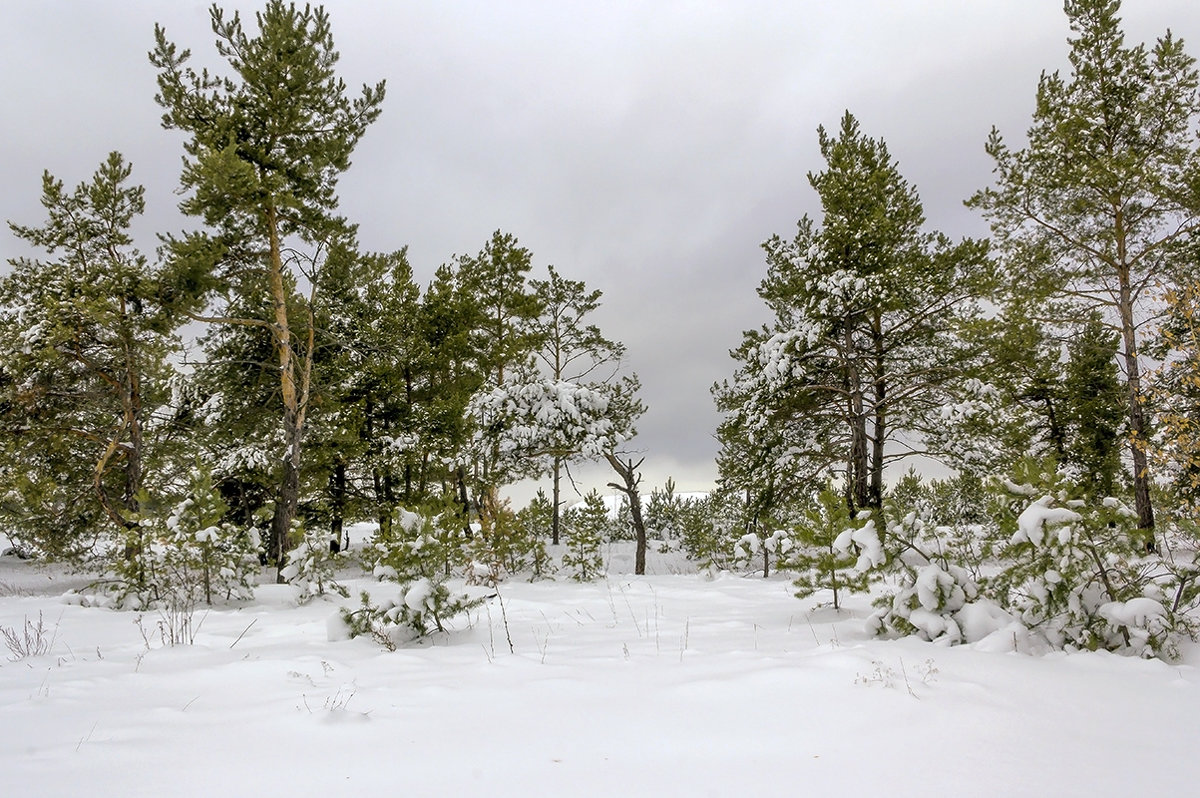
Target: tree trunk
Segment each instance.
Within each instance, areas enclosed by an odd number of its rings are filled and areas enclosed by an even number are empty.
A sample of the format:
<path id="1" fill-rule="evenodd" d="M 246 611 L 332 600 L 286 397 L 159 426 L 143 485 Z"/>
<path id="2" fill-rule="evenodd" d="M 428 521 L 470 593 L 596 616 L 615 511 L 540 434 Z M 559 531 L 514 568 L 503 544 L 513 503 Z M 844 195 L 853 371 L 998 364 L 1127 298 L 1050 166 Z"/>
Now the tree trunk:
<path id="1" fill-rule="evenodd" d="M 874 435 L 872 439 L 872 452 L 870 466 L 870 482 L 867 506 L 873 509 L 882 508 L 884 458 L 887 418 L 886 400 L 887 390 L 887 379 L 885 371 L 884 344 L 881 315 L 877 312 L 874 319 L 873 332 L 875 356 L 874 394 Z"/>
<path id="2" fill-rule="evenodd" d="M 635 575 L 644 575 L 645 568 L 647 541 L 638 486 L 641 478 L 637 471 L 644 459 L 635 463 L 631 460 L 622 461 L 611 453 L 605 453 L 605 457 L 610 465 L 623 480 L 623 484 L 609 483 L 609 486 L 625 494 L 629 502 L 631 517 L 636 539 L 635 568 Z"/>
<path id="3" fill-rule="evenodd" d="M 849 470 L 847 478 L 852 514 L 869 505 L 868 454 L 862 376 L 859 372 L 854 351 L 853 327 L 850 319 L 846 319 L 843 356 L 845 363 L 847 391 L 847 419 L 850 429 L 850 444 L 848 456 Z"/>
<path id="4" fill-rule="evenodd" d="M 556 456 L 553 463 L 552 504 L 553 509 L 552 516 L 552 544 L 556 546 L 560 544 L 561 512 L 561 472 L 562 458 Z"/>
<path id="5" fill-rule="evenodd" d="M 1154 547 L 1153 531 L 1155 522 L 1150 491 L 1150 473 L 1144 445 L 1148 438 L 1145 417 L 1143 409 L 1132 292 L 1129 267 L 1126 263 L 1126 235 L 1123 215 L 1118 211 L 1115 216 L 1115 227 L 1117 246 L 1118 301 L 1127 384 L 1128 421 L 1130 426 L 1131 448 L 1133 468 L 1135 508 L 1138 516 L 1138 529 L 1147 530 L 1146 548 L 1151 551 Z"/>
<path id="6" fill-rule="evenodd" d="M 281 393 L 284 408 L 282 429 L 285 445 L 282 479 L 278 490 L 270 537 L 271 548 L 276 560 L 276 582 L 284 582 L 282 574 L 290 541 L 292 523 L 297 514 L 300 489 L 300 475 L 306 407 L 311 379 L 315 326 L 309 309 L 307 350 L 303 369 L 297 381 L 297 369 L 288 314 L 288 296 L 285 287 L 277 211 L 274 207 L 268 207 L 266 217 L 269 245 L 268 282 L 276 321 L 272 327 L 280 367 Z"/>
<path id="7" fill-rule="evenodd" d="M 330 533 L 331 541 L 336 541 L 338 551 L 342 548 L 345 507 L 347 503 L 346 463 L 339 458 L 335 463 L 331 481 Z"/>

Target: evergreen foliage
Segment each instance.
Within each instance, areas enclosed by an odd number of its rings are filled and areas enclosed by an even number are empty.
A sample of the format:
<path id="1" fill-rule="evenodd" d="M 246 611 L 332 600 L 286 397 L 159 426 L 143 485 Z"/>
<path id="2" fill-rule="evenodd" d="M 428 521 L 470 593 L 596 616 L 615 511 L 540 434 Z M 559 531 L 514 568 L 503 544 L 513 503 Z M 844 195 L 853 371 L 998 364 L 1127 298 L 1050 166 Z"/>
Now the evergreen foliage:
<path id="1" fill-rule="evenodd" d="M 846 114 L 836 137 L 819 128 L 818 138 L 827 169 L 808 176 L 822 203 L 822 226 L 805 216 L 790 242 L 776 236 L 764 243 L 769 270 L 758 292 L 775 317 L 771 325 L 746 333 L 742 346 L 732 354 L 742 364 L 733 381 L 715 388 L 718 408 L 727 414 L 718 436 L 732 451 L 721 460 L 729 487 L 750 490 L 757 515 L 766 518 L 774 505 L 797 500 L 834 473 L 842 475 L 850 511 L 882 505 L 884 464 L 907 453 L 886 448 L 902 434 L 910 438 L 933 427 L 945 384 L 961 374 L 968 355 L 958 329 L 979 315 L 978 301 L 987 273 L 986 246 L 969 240 L 956 245 L 941 235 L 922 232 L 924 213 L 916 191 L 901 176 L 884 142 L 864 136 L 854 116 Z"/>
<path id="2" fill-rule="evenodd" d="M 40 227 L 9 224 L 14 234 L 45 253 L 49 260 L 10 259 L 11 272 L 0 281 L 0 479 L 5 485 L 0 514 L 17 539 L 51 556 L 76 557 L 95 542 L 120 538 L 130 571 L 140 583 L 144 577 L 142 558 L 147 541 L 139 525 L 145 491 L 162 485 L 157 469 L 164 465 L 164 450 L 156 444 L 166 434 L 163 407 L 168 402 L 170 369 L 167 359 L 178 343 L 172 334 L 177 323 L 157 291 L 158 272 L 133 245 L 129 227 L 144 210 L 144 190 L 127 183 L 132 167 L 114 151 L 89 181 L 69 190 L 48 172 L 43 175 L 42 202 L 48 217 Z"/>
<path id="3" fill-rule="evenodd" d="M 352 245 L 353 226 L 337 213 L 337 178 L 349 167 L 351 153 L 368 126 L 378 116 L 385 89 L 382 82 L 352 99 L 334 71 L 338 60 L 327 15 L 322 7 L 298 7 L 273 0 L 255 17 L 257 36 L 247 33 L 238 12 L 229 17 L 216 5 L 210 12 L 217 53 L 227 62 L 228 77 L 189 67 L 190 52 L 168 41 L 164 29 L 156 26 L 151 62 L 159 72 L 157 102 L 164 108 L 163 126 L 186 133 L 182 212 L 200 218 L 209 229 L 169 239 L 175 293 L 191 304 L 190 317 L 205 322 L 263 328 L 268 333 L 279 380 L 280 426 L 285 452 L 276 489 L 269 552 L 282 570 L 299 501 L 302 449 L 311 392 L 315 337 L 314 300 L 322 265 L 333 249 Z M 302 277 L 313 288 L 307 300 L 298 300 L 294 292 Z"/>
<path id="4" fill-rule="evenodd" d="M 212 605 L 215 598 L 226 601 L 252 599 L 260 568 L 259 562 L 262 546 L 260 531 L 255 527 L 241 528 L 224 520 L 228 509 L 213 484 L 211 474 L 204 467 L 195 467 L 190 476 L 187 495 L 176 504 L 160 525 L 152 527 L 157 535 L 149 567 L 154 598 L 171 604 Z M 136 590 L 136 581 L 125 579 L 125 591 Z"/>
<path id="5" fill-rule="evenodd" d="M 1194 123 L 1200 108 L 1200 76 L 1180 41 L 1167 33 L 1152 46 L 1127 46 L 1119 19 L 1119 0 L 1067 0 L 1065 10 L 1074 35 L 1069 39 L 1071 74 L 1043 73 L 1038 86 L 1036 109 L 1024 149 L 1011 149 L 994 129 L 986 146 L 995 161 L 996 185 L 977 193 L 970 203 L 985 213 L 1002 254 L 1009 293 L 1036 320 L 1072 318 L 1098 310 L 1118 325 L 1125 388 L 1124 411 L 1132 442 L 1130 452 L 1139 527 L 1154 528 L 1149 465 L 1143 445 L 1149 434 L 1141 375 L 1146 303 L 1161 282 L 1170 285 L 1192 267 L 1180 246 L 1192 234 L 1200 231 L 1200 141 Z"/>
<path id="6" fill-rule="evenodd" d="M 348 589 L 337 581 L 337 571 L 339 555 L 331 551 L 328 535 L 321 529 L 301 530 L 298 522 L 292 535 L 300 540 L 300 544 L 287 553 L 287 564 L 279 571 L 280 579 L 299 588 L 298 603 L 305 604 L 318 597 L 333 593 L 346 598 L 349 594 Z"/>
<path id="7" fill-rule="evenodd" d="M 591 581 L 604 574 L 604 567 L 601 548 L 609 522 L 608 512 L 603 499 L 597 491 L 591 491 L 585 496 L 582 506 L 571 509 L 566 516 L 567 538 L 567 549 L 562 558 L 563 567 L 575 581 Z"/>
<path id="8" fill-rule="evenodd" d="M 416 513 L 399 507 L 391 524 L 381 528 L 364 551 L 364 562 L 378 579 L 399 583 L 399 592 L 394 598 L 375 604 L 368 593 L 362 592 L 359 610 L 341 610 L 341 617 L 351 636 L 369 635 L 389 649 L 423 637 L 435 631 L 445 632 L 448 621 L 481 605 L 485 599 L 450 590 L 447 581 L 452 567 L 464 561 L 461 543 L 462 520 L 454 501 L 434 504 Z"/>
<path id="9" fill-rule="evenodd" d="M 794 529 L 795 545 L 787 555 L 786 567 L 798 574 L 793 584 L 798 598 L 804 598 L 823 590 L 831 591 L 833 608 L 840 609 L 842 596 L 849 593 L 867 591 L 869 584 L 866 572 L 855 569 L 858 559 L 856 552 L 840 550 L 834 545 L 852 522 L 843 497 L 830 487 L 825 487 L 814 499 Z"/>

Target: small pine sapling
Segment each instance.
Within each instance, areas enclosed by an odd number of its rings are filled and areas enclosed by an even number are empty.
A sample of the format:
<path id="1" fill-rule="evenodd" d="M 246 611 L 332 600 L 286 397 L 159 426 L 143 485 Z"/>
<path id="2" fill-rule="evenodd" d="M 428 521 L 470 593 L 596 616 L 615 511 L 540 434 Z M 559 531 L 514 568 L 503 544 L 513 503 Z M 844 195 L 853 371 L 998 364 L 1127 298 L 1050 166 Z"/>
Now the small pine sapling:
<path id="1" fill-rule="evenodd" d="M 251 600 L 259 569 L 260 537 L 257 528 L 242 529 L 222 520 L 227 514 L 227 506 L 212 483 L 211 474 L 206 468 L 198 467 L 191 474 L 188 494 L 172 506 L 165 518 L 150 518 L 145 521 L 151 542 L 136 561 L 138 570 L 116 569 L 115 599 L 116 605 L 143 608 L 159 603 L 179 612 L 203 603 L 211 607 L 215 600 Z M 141 505 L 150 506 L 144 498 Z M 138 540 L 145 539 L 139 531 Z M 127 564 L 134 561 L 121 558 Z"/>
<path id="2" fill-rule="evenodd" d="M 681 518 L 680 541 L 688 558 L 696 563 L 700 570 L 712 573 L 730 568 L 734 563 L 734 545 L 737 539 L 737 532 L 744 527 L 741 517 L 744 513 L 726 495 L 715 493 L 702 500 L 686 504 Z"/>
<path id="3" fill-rule="evenodd" d="M 1022 463 L 1014 477 L 1001 483 L 1000 488 L 1016 498 L 1020 513 L 1008 512 L 998 522 L 1007 542 L 998 552 L 1003 568 L 986 583 L 987 591 L 1029 629 L 1037 631 L 1051 648 L 1100 649 L 1170 659 L 1178 656 L 1178 638 L 1189 630 L 1187 619 L 1175 611 L 1171 594 L 1152 578 L 1161 562 L 1158 554 L 1146 554 L 1135 511 L 1117 498 L 1088 499 L 1083 488 L 1066 478 L 1051 461 Z"/>
<path id="4" fill-rule="evenodd" d="M 925 640 L 953 644 L 966 641 L 960 614 L 968 604 L 979 598 L 980 590 L 970 572 L 958 563 L 963 559 L 951 543 L 958 538 L 948 534 L 948 528 L 935 525 L 927 507 L 914 509 L 902 506 L 894 499 L 888 501 L 879 516 L 885 530 L 880 535 L 876 530 L 874 517 L 852 536 L 857 540 L 866 539 L 868 543 L 860 557 L 860 567 L 868 560 L 876 573 L 893 572 L 897 575 L 897 588 L 873 602 L 878 610 L 868 621 L 868 629 L 879 635 L 888 636 L 913 635 Z"/>
<path id="5" fill-rule="evenodd" d="M 552 573 L 553 565 L 552 558 L 547 550 L 545 539 L 547 532 L 553 523 L 553 507 L 548 497 L 540 488 L 532 501 L 524 508 L 517 513 L 515 521 L 519 528 L 521 539 L 527 542 L 526 561 L 531 581 L 548 577 Z"/>
<path id="6" fill-rule="evenodd" d="M 770 577 L 772 557 L 777 564 L 793 549 L 793 543 L 791 538 L 785 531 L 777 529 L 765 537 L 761 537 L 757 532 L 750 532 L 742 536 L 734 546 L 734 561 L 742 562 L 752 567 L 761 562 L 762 573 L 764 578 Z"/>
<path id="7" fill-rule="evenodd" d="M 840 609 L 842 594 L 867 591 L 869 584 L 868 571 L 855 569 L 860 555 L 852 547 L 836 548 L 834 544 L 853 525 L 843 497 L 828 487 L 816 496 L 813 502 L 805 511 L 794 531 L 796 543 L 788 554 L 786 567 L 798 572 L 794 585 L 796 598 L 806 598 L 821 590 L 831 590 L 834 609 Z"/>
<path id="8" fill-rule="evenodd" d="M 574 508 L 566 514 L 567 540 L 567 549 L 562 558 L 563 567 L 568 569 L 570 577 L 576 581 L 591 581 L 602 575 L 604 568 L 601 548 L 604 532 L 608 525 L 608 511 L 600 494 L 593 489 L 585 498 L 583 506 Z"/>
<path id="9" fill-rule="evenodd" d="M 300 531 L 298 521 L 293 526 L 293 536 L 301 538 L 301 544 L 287 554 L 287 563 L 280 572 L 281 578 L 301 589 L 297 599 L 302 605 L 319 596 L 334 593 L 345 598 L 349 596 L 349 590 L 336 580 L 337 555 L 330 550 L 328 532 L 320 529 Z"/>
<path id="10" fill-rule="evenodd" d="M 479 583 L 495 585 L 506 577 L 529 570 L 544 571 L 548 557 L 544 543 L 536 529 L 521 523 L 517 515 L 505 505 L 500 505 L 485 526 L 467 544 L 466 548 L 471 561 L 469 577 Z"/>
<path id="11" fill-rule="evenodd" d="M 364 562 L 378 579 L 400 583 L 396 596 L 375 605 L 367 593 L 361 594 L 361 606 L 356 610 L 343 609 L 341 615 L 351 637 L 368 634 L 390 649 L 437 632 L 447 632 L 446 622 L 481 605 L 487 597 L 474 597 L 462 591 L 452 591 L 446 583 L 452 562 L 462 561 L 461 536 L 462 518 L 453 502 L 448 500 L 419 512 L 397 509 L 391 525 L 381 530 L 364 549 Z"/>

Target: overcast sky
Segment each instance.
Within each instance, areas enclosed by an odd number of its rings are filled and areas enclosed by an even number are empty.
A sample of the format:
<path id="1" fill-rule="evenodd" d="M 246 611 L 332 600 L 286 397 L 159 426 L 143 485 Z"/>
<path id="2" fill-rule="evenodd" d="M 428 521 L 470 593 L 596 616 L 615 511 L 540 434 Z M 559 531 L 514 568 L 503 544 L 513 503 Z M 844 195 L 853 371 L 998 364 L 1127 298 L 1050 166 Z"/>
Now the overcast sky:
<path id="1" fill-rule="evenodd" d="M 478 252 L 496 228 L 512 233 L 534 253 L 535 272 L 548 265 L 605 293 L 597 324 L 628 347 L 628 366 L 641 376 L 647 409 L 636 445 L 644 454 L 646 487 L 673 476 L 681 490 L 706 489 L 714 478 L 716 415 L 708 389 L 736 367 L 728 355 L 745 330 L 769 320 L 754 290 L 766 272 L 760 243 L 775 232 L 790 237 L 797 219 L 818 209 L 805 173 L 821 168 L 815 127 L 835 128 L 845 109 L 857 115 L 866 134 L 885 139 L 904 176 L 920 190 L 930 226 L 956 237 L 987 232 L 962 201 L 990 181 L 991 164 L 982 147 L 992 124 L 1018 144 L 1029 122 L 1039 73 L 1066 67 L 1067 24 L 1058 0 L 896 0 L 675 2 L 634 0 L 514 2 L 344 2 L 327 3 L 347 84 L 388 80 L 383 114 L 365 136 L 340 187 L 343 212 L 360 226 L 360 243 L 369 250 L 408 248 L 419 282 L 454 255 Z M 138 229 L 142 249 L 153 251 L 155 232 L 191 227 L 175 210 L 182 137 L 160 128 L 153 69 L 147 59 L 156 22 L 201 65 L 217 66 L 206 4 L 198 2 L 5 0 L 0 35 L 0 219 L 40 224 L 40 174 L 46 168 L 72 186 L 89 177 L 110 150 L 122 151 L 147 189 L 147 213 Z M 1200 57 L 1200 3 L 1195 0 L 1125 0 L 1123 15 L 1129 41 L 1149 41 L 1171 28 Z M 0 253 L 6 258 L 21 250 L 6 228 L 0 235 Z M 258 3 L 229 2 L 251 19 Z"/>

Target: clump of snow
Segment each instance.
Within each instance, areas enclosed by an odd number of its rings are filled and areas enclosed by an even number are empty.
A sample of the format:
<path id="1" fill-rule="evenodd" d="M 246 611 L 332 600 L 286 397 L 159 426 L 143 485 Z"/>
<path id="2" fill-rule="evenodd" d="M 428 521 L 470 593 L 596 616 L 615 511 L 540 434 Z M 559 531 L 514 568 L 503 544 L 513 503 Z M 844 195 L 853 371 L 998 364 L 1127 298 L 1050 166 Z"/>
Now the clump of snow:
<path id="1" fill-rule="evenodd" d="M 834 550 L 843 553 L 849 553 L 854 545 L 858 546 L 860 553 L 854 569 L 862 572 L 874 567 L 879 567 L 885 563 L 886 558 L 874 519 L 870 518 L 868 513 L 866 522 L 862 527 L 845 529 L 836 537 L 832 545 Z M 863 519 L 863 514 L 859 513 L 859 520 Z"/>
<path id="2" fill-rule="evenodd" d="M 1027 506 L 1017 518 L 1018 529 L 1010 540 L 1014 544 L 1028 541 L 1037 547 L 1042 544 L 1048 526 L 1060 526 L 1081 521 L 1083 516 L 1073 510 L 1063 507 L 1054 507 L 1055 499 L 1050 495 L 1046 495 Z"/>

